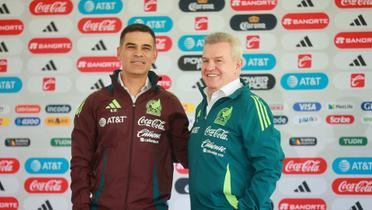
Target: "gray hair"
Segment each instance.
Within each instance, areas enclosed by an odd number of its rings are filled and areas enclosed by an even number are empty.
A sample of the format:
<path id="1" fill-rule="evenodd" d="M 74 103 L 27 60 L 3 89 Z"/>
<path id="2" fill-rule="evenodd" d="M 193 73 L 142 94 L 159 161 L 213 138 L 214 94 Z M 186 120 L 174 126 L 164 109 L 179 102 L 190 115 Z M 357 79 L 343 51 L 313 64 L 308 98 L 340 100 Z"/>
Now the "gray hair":
<path id="1" fill-rule="evenodd" d="M 242 50 L 240 42 L 240 40 L 236 37 L 231 34 L 223 32 L 216 32 L 209 35 L 205 38 L 205 40 L 204 44 L 214 44 L 218 43 L 225 42 L 229 43 L 232 49 L 232 56 L 234 59 L 238 59 L 242 58 Z"/>

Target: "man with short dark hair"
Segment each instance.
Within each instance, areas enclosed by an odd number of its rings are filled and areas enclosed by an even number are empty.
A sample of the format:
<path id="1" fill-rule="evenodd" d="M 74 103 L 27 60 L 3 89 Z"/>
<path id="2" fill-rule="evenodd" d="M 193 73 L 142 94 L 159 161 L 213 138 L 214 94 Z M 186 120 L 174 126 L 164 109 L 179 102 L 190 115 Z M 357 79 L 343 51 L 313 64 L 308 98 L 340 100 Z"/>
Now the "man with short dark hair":
<path id="1" fill-rule="evenodd" d="M 71 183 L 73 210 L 86 210 L 90 209 L 105 210 L 151 210 L 168 209 L 167 201 L 170 197 L 171 192 L 174 162 L 180 162 L 187 168 L 188 120 L 181 104 L 175 96 L 157 85 L 159 77 L 150 70 L 157 57 L 154 32 L 147 26 L 142 24 L 134 24 L 126 27 L 122 32 L 120 38 L 120 45 L 117 49 L 117 56 L 122 65 L 122 69 L 114 71 L 111 77 L 112 84 L 88 96 L 77 110 L 74 121 L 74 128 L 72 134 Z"/>

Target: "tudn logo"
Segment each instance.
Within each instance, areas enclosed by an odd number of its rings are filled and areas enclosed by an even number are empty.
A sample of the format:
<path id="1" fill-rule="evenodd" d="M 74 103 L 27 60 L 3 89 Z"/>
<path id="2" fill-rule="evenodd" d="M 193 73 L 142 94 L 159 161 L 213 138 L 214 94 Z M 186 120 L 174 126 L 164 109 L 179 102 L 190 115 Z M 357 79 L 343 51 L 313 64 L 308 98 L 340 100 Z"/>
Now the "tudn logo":
<path id="1" fill-rule="evenodd" d="M 307 7 L 314 7 L 314 5 L 312 1 L 313 0 L 303 0 L 298 4 L 297 5 L 298 8 Z"/>

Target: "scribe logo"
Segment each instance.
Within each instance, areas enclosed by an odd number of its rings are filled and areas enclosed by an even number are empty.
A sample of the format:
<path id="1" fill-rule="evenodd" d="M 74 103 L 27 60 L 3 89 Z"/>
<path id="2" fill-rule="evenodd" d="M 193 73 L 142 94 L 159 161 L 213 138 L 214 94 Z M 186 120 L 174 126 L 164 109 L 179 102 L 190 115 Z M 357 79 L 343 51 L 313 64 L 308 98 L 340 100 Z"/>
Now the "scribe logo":
<path id="1" fill-rule="evenodd" d="M 278 4 L 278 0 L 259 0 L 261 1 L 253 0 L 230 0 L 230 5 L 233 10 L 238 11 L 247 11 L 266 10 L 270 10 L 274 9 L 277 5 Z"/>
<path id="2" fill-rule="evenodd" d="M 298 57 L 297 67 L 301 69 L 307 68 L 311 68 L 312 66 L 312 55 L 310 54 L 299 54 Z"/>
<path id="3" fill-rule="evenodd" d="M 369 0 L 335 0 L 337 7 L 342 8 L 372 8 L 372 2 Z"/>
<path id="4" fill-rule="evenodd" d="M 180 0 L 179 3 L 179 8 L 184 12 L 214 12 L 219 11 L 223 9 L 225 5 L 225 1 L 215 0 Z"/>
<path id="5" fill-rule="evenodd" d="M 17 173 L 20 167 L 20 164 L 18 160 L 14 158 L 0 158 L 0 174 L 13 174 Z"/>
<path id="6" fill-rule="evenodd" d="M 195 17 L 194 25 L 194 29 L 197 31 L 209 30 L 208 29 L 208 18 L 207 16 L 203 16 L 201 17 Z"/>
<path id="7" fill-rule="evenodd" d="M 202 56 L 200 55 L 183 55 L 185 56 L 181 56 L 178 61 L 178 66 L 181 70 L 186 71 L 200 71 L 202 67 Z"/>
<path id="8" fill-rule="evenodd" d="M 259 49 L 260 47 L 260 36 L 258 35 L 247 35 L 246 38 L 246 49 Z"/>
<path id="9" fill-rule="evenodd" d="M 112 71 L 121 67 L 120 61 L 118 61 L 117 57 L 111 56 L 92 57 L 94 56 L 90 57 L 80 57 L 77 62 L 77 67 L 79 71 L 84 72 L 112 72 Z"/>
<path id="10" fill-rule="evenodd" d="M 72 48 L 72 41 L 68 38 L 33 38 L 28 44 L 28 48 L 30 52 L 34 54 L 57 53 L 68 53 Z"/>
<path id="11" fill-rule="evenodd" d="M 281 210 L 326 210 L 327 208 L 326 202 L 324 200 L 316 198 L 287 198 L 282 200 L 281 200 L 279 204 L 278 205 L 278 209 Z"/>
<path id="12" fill-rule="evenodd" d="M 270 74 L 241 74 L 240 77 L 242 79 L 246 82 L 251 90 L 269 90 L 275 87 L 276 81 L 274 76 Z"/>
<path id="13" fill-rule="evenodd" d="M 40 105 L 34 104 L 18 104 L 20 105 L 16 105 L 15 111 L 17 112 L 15 113 L 26 114 L 35 113 L 39 113 L 41 109 Z"/>
<path id="14" fill-rule="evenodd" d="M 24 25 L 22 21 L 18 19 L 9 19 L 7 20 L 0 20 L 0 35 L 17 35 L 22 33 L 24 29 Z"/>
<path id="15" fill-rule="evenodd" d="M 340 195 L 372 195 L 372 178 L 338 178 L 333 181 L 332 186 L 333 192 Z"/>
<path id="16" fill-rule="evenodd" d="M 156 12 L 157 10 L 157 0 L 144 0 L 144 12 Z"/>
<path id="17" fill-rule="evenodd" d="M 44 77 L 42 83 L 42 90 L 45 91 L 49 92 L 50 91 L 55 91 L 56 87 L 56 81 L 55 77 Z"/>
<path id="18" fill-rule="evenodd" d="M 372 32 L 340 32 L 335 36 L 334 41 L 336 47 L 341 48 L 372 48 Z"/>
<path id="19" fill-rule="evenodd" d="M 351 74 L 350 83 L 350 87 L 355 88 L 364 88 L 365 86 L 365 74 L 363 73 L 353 73 Z"/>
<path id="20" fill-rule="evenodd" d="M 0 197 L 0 209 L 5 210 L 17 210 L 19 208 L 19 204 L 18 200 L 14 197 Z"/>
<path id="21" fill-rule="evenodd" d="M 285 15 L 282 19 L 282 24 L 285 29 L 292 30 L 298 30 L 307 29 L 305 30 L 312 29 L 323 29 L 327 27 L 329 23 L 329 18 L 327 14 L 325 13 L 290 13 Z"/>
<path id="22" fill-rule="evenodd" d="M 27 193 L 52 193 L 54 194 L 57 193 L 64 193 L 68 188 L 68 183 L 66 179 L 65 178 L 57 177 L 32 177 L 25 180 L 24 187 Z"/>
<path id="23" fill-rule="evenodd" d="M 283 162 L 283 173 L 286 174 L 302 174 L 300 175 L 307 174 L 321 174 L 325 172 L 327 168 L 327 164 L 325 160 L 322 158 L 286 158 Z"/>
<path id="24" fill-rule="evenodd" d="M 160 79 L 158 82 L 158 86 L 159 85 L 165 89 L 166 89 L 166 90 L 170 88 L 172 84 L 172 82 L 171 78 L 167 75 L 159 75 Z"/>
<path id="25" fill-rule="evenodd" d="M 276 27 L 277 21 L 277 20 L 275 16 L 271 14 L 253 14 L 251 15 L 234 15 L 230 20 L 230 25 L 233 30 L 240 31 L 261 30 L 271 30 Z"/>
<path id="26" fill-rule="evenodd" d="M 30 3 L 29 8 L 30 12 L 34 15 L 66 15 L 70 13 L 73 9 L 73 5 L 71 1 L 69 0 L 35 0 Z"/>
<path id="27" fill-rule="evenodd" d="M 156 47 L 159 53 L 160 52 L 164 52 L 169 51 L 172 46 L 172 39 L 170 37 L 166 36 L 156 36 Z"/>
<path id="28" fill-rule="evenodd" d="M 355 120 L 354 116 L 352 115 L 328 115 L 326 118 L 326 122 L 329 124 L 336 125 L 340 125 L 353 124 Z"/>
<path id="29" fill-rule="evenodd" d="M 122 27 L 122 23 L 120 19 L 115 17 L 108 17 L 106 18 L 86 18 L 80 19 L 78 24 L 78 28 L 81 33 L 86 33 L 90 34 L 95 33 L 115 33 L 120 31 Z"/>

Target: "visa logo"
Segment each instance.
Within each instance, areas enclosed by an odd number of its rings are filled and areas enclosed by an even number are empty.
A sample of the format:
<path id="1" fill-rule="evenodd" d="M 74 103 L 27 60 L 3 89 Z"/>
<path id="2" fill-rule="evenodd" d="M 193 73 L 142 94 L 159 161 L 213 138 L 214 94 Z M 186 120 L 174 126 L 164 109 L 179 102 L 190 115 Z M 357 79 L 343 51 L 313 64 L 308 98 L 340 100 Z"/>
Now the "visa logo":
<path id="1" fill-rule="evenodd" d="M 0 93 L 14 93 L 19 92 L 22 88 L 22 80 L 17 77 L 0 77 Z"/>
<path id="2" fill-rule="evenodd" d="M 136 23 L 139 23 L 144 24 L 150 27 L 155 33 L 162 32 L 168 32 L 172 29 L 173 25 L 172 19 L 170 17 L 166 16 L 141 16 L 143 17 L 136 16 L 138 17 L 133 17 L 129 19 L 128 24 L 129 25 Z"/>
<path id="3" fill-rule="evenodd" d="M 327 87 L 329 81 L 327 75 L 323 73 L 288 73 L 283 75 L 281 79 L 281 84 L 284 89 L 291 90 L 308 90 L 323 89 Z"/>
<path id="4" fill-rule="evenodd" d="M 248 70 L 246 71 L 253 70 L 271 70 L 275 67 L 276 63 L 276 58 L 271 54 L 243 54 L 244 62 L 244 66 L 243 64 L 242 70 Z"/>
<path id="5" fill-rule="evenodd" d="M 345 157 L 341 157 L 336 159 L 333 161 L 332 167 L 335 173 L 340 174 L 363 174 L 368 175 L 372 174 L 372 158 L 370 157 Z"/>
<path id="6" fill-rule="evenodd" d="M 179 39 L 178 44 L 179 48 L 183 51 L 197 51 L 201 52 L 203 50 L 204 44 L 205 35 L 184 35 Z"/>
<path id="7" fill-rule="evenodd" d="M 18 126 L 37 126 L 39 125 L 41 121 L 40 118 L 36 117 L 17 117 L 15 120 L 15 124 Z"/>
<path id="8" fill-rule="evenodd" d="M 69 164 L 67 160 L 64 158 L 30 158 L 26 161 L 25 166 L 25 168 L 28 173 L 33 174 L 63 174 L 67 172 L 69 168 Z"/>
<path id="9" fill-rule="evenodd" d="M 296 111 L 302 111 L 306 112 L 315 111 L 319 111 L 321 108 L 321 104 L 317 102 L 298 102 L 293 105 L 293 109 Z"/>
<path id="10" fill-rule="evenodd" d="M 123 6 L 123 4 L 121 0 L 94 0 L 96 1 L 88 0 L 81 0 L 78 6 L 80 13 L 85 14 L 114 14 L 118 13 L 122 10 Z"/>

